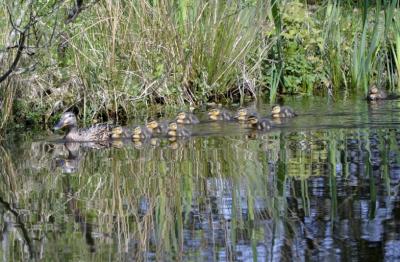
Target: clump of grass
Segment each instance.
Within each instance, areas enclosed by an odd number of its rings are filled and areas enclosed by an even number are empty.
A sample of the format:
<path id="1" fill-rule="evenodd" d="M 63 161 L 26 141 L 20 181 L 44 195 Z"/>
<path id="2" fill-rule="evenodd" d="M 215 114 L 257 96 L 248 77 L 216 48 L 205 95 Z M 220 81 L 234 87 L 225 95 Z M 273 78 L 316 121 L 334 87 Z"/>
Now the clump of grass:
<path id="1" fill-rule="evenodd" d="M 102 2 L 90 12 L 89 19 L 82 20 L 80 24 L 70 30 L 74 33 L 71 39 L 73 48 L 70 54 L 73 66 L 83 77 L 86 92 L 98 95 L 89 99 L 100 106 L 117 109 L 121 105 L 134 104 L 138 101 L 149 103 L 161 101 L 165 103 L 181 105 L 185 103 L 196 104 L 206 100 L 211 96 L 221 96 L 239 84 L 238 77 L 249 54 L 259 42 L 258 30 L 262 25 L 265 2 L 259 1 L 242 6 L 239 1 L 166 1 L 162 0 L 150 2 L 144 0 L 131 2 L 119 0 Z M 250 64 L 249 71 L 253 69 Z"/>
<path id="2" fill-rule="evenodd" d="M 324 35 L 324 47 L 323 52 L 325 59 L 324 63 L 327 67 L 326 71 L 332 85 L 339 88 L 343 85 L 347 86 L 345 71 L 343 68 L 343 53 L 342 44 L 343 38 L 341 30 L 342 26 L 341 15 L 342 9 L 337 1 L 329 1 L 325 10 L 324 27 L 323 33 Z"/>
<path id="3" fill-rule="evenodd" d="M 369 85 L 372 73 L 376 64 L 375 64 L 381 45 L 382 35 L 383 29 L 382 22 L 380 18 L 380 14 L 381 8 L 378 0 L 375 12 L 375 16 L 372 23 L 373 28 L 371 33 L 370 29 L 369 31 L 370 23 L 368 20 L 369 16 L 368 9 L 368 3 L 365 3 L 364 9 L 362 32 L 361 37 L 362 38 L 358 39 L 358 35 L 355 36 L 352 60 L 351 75 L 351 83 L 353 88 L 359 87 L 366 93 Z"/>
<path id="4" fill-rule="evenodd" d="M 389 70 L 388 69 L 389 73 L 393 73 L 389 78 L 391 81 L 392 89 L 400 90 L 400 24 L 398 14 L 395 13 L 397 1 L 392 1 L 386 10 L 386 23 L 388 30 L 389 34 L 387 35 L 392 35 L 392 42 L 389 38 L 390 46 L 390 50 L 392 54 L 388 56 L 393 58 L 394 63 L 395 64 L 391 63 L 391 67 L 394 70 Z M 388 61 L 387 63 L 392 62 L 392 61 Z"/>

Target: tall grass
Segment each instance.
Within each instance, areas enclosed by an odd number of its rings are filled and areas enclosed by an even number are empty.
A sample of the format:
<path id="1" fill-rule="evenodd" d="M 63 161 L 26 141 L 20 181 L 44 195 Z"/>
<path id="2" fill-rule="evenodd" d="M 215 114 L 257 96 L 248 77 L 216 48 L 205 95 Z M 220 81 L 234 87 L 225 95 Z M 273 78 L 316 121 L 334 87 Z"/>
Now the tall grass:
<path id="1" fill-rule="evenodd" d="M 64 25 L 65 14 L 76 1 L 65 1 L 38 25 L 42 38 L 51 42 L 43 42 L 45 47 L 37 51 L 38 55 L 28 59 L 24 57 L 20 62 L 21 67 L 33 60 L 38 70 L 23 74 L 16 74 L 11 77 L 21 80 L 18 96 L 19 104 L 14 110 L 30 119 L 29 112 L 35 112 L 34 119 L 38 115 L 45 115 L 46 121 L 57 112 L 67 110 L 79 111 L 80 118 L 91 120 L 102 115 L 118 118 L 122 114 L 132 115 L 139 107 L 152 106 L 156 103 L 182 106 L 187 104 L 196 105 L 212 100 L 222 101 L 239 88 L 244 95 L 247 88 L 255 94 L 255 87 L 247 84 L 256 82 L 260 77 L 259 68 L 270 46 L 262 36 L 266 30 L 266 14 L 270 1 L 227 1 L 185 0 L 175 1 L 155 0 L 128 1 L 124 0 L 108 1 L 88 3 L 88 7 L 81 11 L 74 21 Z M 1 13 L 0 24 L 10 31 L 12 27 L 8 20 L 7 3 L 0 1 Z M 5 29 L 0 35 L 3 48 L 9 36 Z M 18 5 L 9 8 L 14 18 L 18 13 Z M 59 46 L 64 41 L 69 45 L 61 55 Z M 0 73 L 7 69 L 7 62 L 1 65 Z M 40 2 L 33 5 L 40 10 Z"/>
<path id="2" fill-rule="evenodd" d="M 344 38 L 341 31 L 341 27 L 343 26 L 342 15 L 342 11 L 339 2 L 334 0 L 335 1 L 328 1 L 325 12 L 324 27 L 323 34 L 324 43 L 324 47 L 323 51 L 325 55 L 325 60 L 327 74 L 334 87 L 338 89 L 342 87 L 342 85 L 347 86 L 347 81 L 343 64 L 344 63 L 342 45 Z"/>
<path id="3" fill-rule="evenodd" d="M 92 89 L 90 93 L 102 93 L 102 99 L 98 98 L 94 101 L 103 101 L 106 106 L 117 109 L 120 104 L 125 104 L 127 100 L 133 103 L 137 101 L 162 101 L 168 103 L 182 104 L 187 102 L 193 105 L 206 100 L 212 95 L 218 96 L 241 84 L 240 73 L 250 52 L 260 43 L 259 31 L 262 25 L 266 2 L 258 1 L 244 5 L 239 1 L 168 1 L 160 0 L 149 2 L 144 0 L 133 2 L 120 1 L 106 1 L 99 4 L 95 11 L 90 14 L 91 20 L 82 21 L 83 27 L 76 28 L 73 38 L 73 55 L 74 67 L 85 76 L 85 86 Z M 250 65 L 248 72 L 253 71 Z M 256 77 L 250 73 L 248 77 Z"/>
<path id="4" fill-rule="evenodd" d="M 394 63 L 394 70 L 390 70 L 388 71 L 391 72 L 395 71 L 394 72 L 394 74 L 392 78 L 393 80 L 393 86 L 398 92 L 400 89 L 400 25 L 399 16 L 398 14 L 394 14 L 395 10 L 397 10 L 395 7 L 397 3 L 398 2 L 393 0 L 387 11 L 387 24 L 392 26 L 390 26 L 388 32 L 392 32 L 393 40 L 391 41 L 390 50 L 392 51 L 392 55 L 389 57 L 393 57 Z"/>
<path id="5" fill-rule="evenodd" d="M 274 23 L 276 37 L 276 41 L 274 50 L 276 54 L 277 61 L 277 65 L 273 67 L 272 76 L 271 86 L 270 91 L 270 102 L 274 102 L 276 95 L 278 91 L 282 92 L 284 84 L 284 79 L 283 68 L 284 70 L 282 47 L 282 38 L 281 36 L 283 28 L 281 14 L 280 5 L 280 1 L 272 0 L 271 3 L 271 11 L 272 19 Z"/>
<path id="6" fill-rule="evenodd" d="M 398 90 L 400 83 L 399 77 L 400 45 L 398 10 L 398 0 L 392 0 L 381 6 L 380 2 L 359 1 L 356 5 L 353 1 L 317 1 L 316 5 L 304 4 L 298 1 L 251 1 L 185 0 L 95 1 L 81 12 L 72 23 L 61 23 L 75 1 L 61 2 L 60 7 L 46 17 L 42 18 L 38 28 L 43 43 L 33 56 L 24 55 L 20 62 L 20 69 L 11 76 L 14 90 L 11 104 L 0 99 L 2 105 L 9 108 L 2 110 L 2 129 L 10 119 L 16 122 L 52 122 L 61 111 L 72 110 L 79 113 L 79 117 L 88 123 L 94 118 L 132 118 L 141 108 L 156 107 L 158 111 L 166 111 L 171 106 L 199 105 L 210 101 L 225 102 L 238 93 L 242 103 L 245 94 L 261 95 L 273 102 L 278 94 L 287 93 L 311 94 L 325 86 L 337 90 L 349 87 L 366 91 L 369 85 L 376 83 L 385 88 L 387 82 Z M 4 1 L 0 1 L 0 24 L 5 30 L 0 33 L 0 47 L 1 72 L 5 71 L 13 57 L 14 51 L 6 52 L 12 27 L 8 19 L 8 9 L 15 18 L 27 7 L 22 4 L 9 5 Z M 35 11 L 43 13 L 50 4 L 34 4 Z M 59 47 L 65 38 L 68 43 L 65 54 L 60 54 Z M 26 70 L 33 65 L 36 70 Z M 161 108 L 158 104 L 168 105 Z"/>
<path id="7" fill-rule="evenodd" d="M 375 14 L 372 18 L 372 22 L 368 21 L 371 17 L 369 10 L 368 1 L 365 1 L 363 8 L 362 32 L 360 37 L 357 33 L 354 40 L 354 45 L 352 58 L 351 79 L 352 88 L 359 88 L 363 90 L 366 95 L 374 69 L 377 56 L 381 46 L 381 44 L 384 26 L 384 21 L 381 17 L 381 6 L 379 1 L 376 3 Z M 372 33 L 370 30 L 370 23 L 372 23 Z"/>

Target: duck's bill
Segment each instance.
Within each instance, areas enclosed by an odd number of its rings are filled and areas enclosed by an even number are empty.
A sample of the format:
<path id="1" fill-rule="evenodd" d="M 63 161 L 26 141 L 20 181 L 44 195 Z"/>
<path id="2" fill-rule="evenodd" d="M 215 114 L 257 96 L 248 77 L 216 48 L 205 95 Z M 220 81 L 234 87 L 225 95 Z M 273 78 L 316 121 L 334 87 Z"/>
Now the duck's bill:
<path id="1" fill-rule="evenodd" d="M 63 121 L 59 121 L 53 128 L 54 130 L 58 130 L 63 128 L 65 126 Z"/>

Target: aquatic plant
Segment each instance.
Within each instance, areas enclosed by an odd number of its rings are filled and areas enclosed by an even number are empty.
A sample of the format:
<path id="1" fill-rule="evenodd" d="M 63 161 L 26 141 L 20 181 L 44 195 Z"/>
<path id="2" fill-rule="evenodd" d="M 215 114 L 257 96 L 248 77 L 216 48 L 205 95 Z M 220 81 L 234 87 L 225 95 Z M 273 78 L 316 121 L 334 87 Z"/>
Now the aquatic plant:
<path id="1" fill-rule="evenodd" d="M 375 10 L 375 14 L 372 23 L 373 28 L 371 33 L 369 29 L 370 25 L 368 9 L 369 11 L 368 0 L 363 7 L 363 11 L 362 32 L 360 37 L 358 34 L 355 35 L 353 53 L 352 57 L 351 78 L 351 84 L 353 88 L 361 88 L 366 95 L 369 87 L 371 77 L 380 48 L 383 32 L 382 20 L 380 14 L 381 10 L 379 2 Z"/>
<path id="2" fill-rule="evenodd" d="M 328 1 L 325 11 L 324 25 L 323 36 L 324 41 L 322 53 L 325 57 L 324 62 L 326 69 L 327 76 L 334 87 L 339 88 L 344 84 L 344 88 L 347 86 L 346 73 L 344 68 L 344 64 L 343 56 L 345 55 L 342 47 L 344 39 L 341 31 L 343 26 L 342 16 L 342 12 L 340 4 L 336 1 Z"/>

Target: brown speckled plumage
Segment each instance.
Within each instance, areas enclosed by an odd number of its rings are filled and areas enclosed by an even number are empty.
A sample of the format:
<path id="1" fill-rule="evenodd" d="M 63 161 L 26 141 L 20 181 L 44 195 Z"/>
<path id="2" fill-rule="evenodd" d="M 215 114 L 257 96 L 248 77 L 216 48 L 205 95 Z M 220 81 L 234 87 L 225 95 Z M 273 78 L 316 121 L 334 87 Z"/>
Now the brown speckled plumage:
<path id="1" fill-rule="evenodd" d="M 111 131 L 113 126 L 106 124 L 98 124 L 94 126 L 87 128 L 77 128 L 77 121 L 75 115 L 71 112 L 65 112 L 61 117 L 61 118 L 54 128 L 56 130 L 64 128 L 67 128 L 67 133 L 64 137 L 65 140 L 69 142 L 74 141 L 80 142 L 95 141 L 104 141 L 110 139 Z"/>

